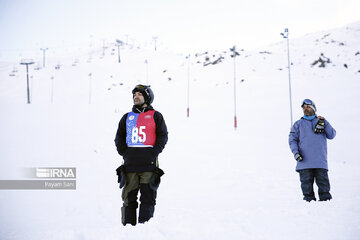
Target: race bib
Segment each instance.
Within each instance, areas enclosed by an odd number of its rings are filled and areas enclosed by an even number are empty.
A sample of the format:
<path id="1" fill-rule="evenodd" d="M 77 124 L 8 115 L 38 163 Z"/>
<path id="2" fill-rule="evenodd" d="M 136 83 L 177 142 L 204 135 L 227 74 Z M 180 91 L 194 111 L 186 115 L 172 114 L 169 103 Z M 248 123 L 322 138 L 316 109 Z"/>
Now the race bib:
<path id="1" fill-rule="evenodd" d="M 127 130 L 126 138 L 126 142 L 128 147 L 154 147 L 156 140 L 156 125 L 154 120 L 154 116 L 155 110 L 151 110 L 143 113 L 138 113 L 130 112 L 127 117 L 126 124 L 126 132 Z"/>

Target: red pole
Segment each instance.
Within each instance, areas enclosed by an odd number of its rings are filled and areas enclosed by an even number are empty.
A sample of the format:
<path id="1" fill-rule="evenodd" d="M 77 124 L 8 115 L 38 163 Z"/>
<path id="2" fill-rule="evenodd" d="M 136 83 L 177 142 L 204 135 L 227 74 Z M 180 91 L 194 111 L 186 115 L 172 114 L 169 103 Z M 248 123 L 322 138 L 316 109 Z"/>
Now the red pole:
<path id="1" fill-rule="evenodd" d="M 190 94 L 189 96 L 190 92 L 190 54 L 186 57 L 188 60 L 188 74 L 187 78 L 188 76 L 187 91 L 187 117 L 189 117 L 189 112 L 190 98 Z"/>
<path id="2" fill-rule="evenodd" d="M 233 49 L 234 65 L 234 129 L 235 131 L 237 127 L 236 106 L 236 49 L 234 45 Z"/>

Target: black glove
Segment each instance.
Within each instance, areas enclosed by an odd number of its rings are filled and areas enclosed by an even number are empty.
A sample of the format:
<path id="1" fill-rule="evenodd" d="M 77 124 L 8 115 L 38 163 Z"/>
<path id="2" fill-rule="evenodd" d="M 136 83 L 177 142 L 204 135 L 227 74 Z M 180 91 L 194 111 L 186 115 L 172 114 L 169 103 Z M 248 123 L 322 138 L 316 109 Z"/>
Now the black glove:
<path id="1" fill-rule="evenodd" d="M 126 184 L 126 180 L 125 169 L 124 165 L 122 165 L 116 169 L 116 171 L 118 178 L 118 183 L 120 183 L 119 187 L 121 188 Z"/>
<path id="2" fill-rule="evenodd" d="M 325 130 L 325 124 L 324 119 L 319 119 L 319 120 L 315 127 L 314 131 L 316 134 L 323 133 Z"/>
<path id="3" fill-rule="evenodd" d="M 154 172 L 154 174 L 151 179 L 150 182 L 150 188 L 152 188 L 155 192 L 159 186 L 160 182 L 160 179 L 163 174 L 164 176 L 164 171 L 161 169 L 157 167 Z"/>
<path id="4" fill-rule="evenodd" d="M 296 153 L 294 156 L 295 160 L 299 162 L 303 160 L 303 158 L 301 154 L 300 153 Z"/>

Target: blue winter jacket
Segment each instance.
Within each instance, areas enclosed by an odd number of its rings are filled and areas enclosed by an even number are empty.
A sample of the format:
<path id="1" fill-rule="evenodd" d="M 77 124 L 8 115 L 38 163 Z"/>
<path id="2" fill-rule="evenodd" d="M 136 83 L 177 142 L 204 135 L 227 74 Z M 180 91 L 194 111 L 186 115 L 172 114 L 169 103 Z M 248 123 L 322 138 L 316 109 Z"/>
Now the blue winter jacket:
<path id="1" fill-rule="evenodd" d="M 332 139 L 336 136 L 336 131 L 330 124 L 326 119 L 325 122 L 325 129 L 324 133 L 318 134 L 314 132 L 315 127 L 319 120 L 317 117 L 311 120 L 307 120 L 304 118 L 299 119 L 301 120 L 296 121 L 292 127 L 291 131 L 289 135 L 289 142 L 290 148 L 293 154 L 299 153 L 303 156 L 303 160 L 297 163 L 296 172 L 303 169 L 318 168 L 328 169 L 327 158 L 327 139 Z"/>

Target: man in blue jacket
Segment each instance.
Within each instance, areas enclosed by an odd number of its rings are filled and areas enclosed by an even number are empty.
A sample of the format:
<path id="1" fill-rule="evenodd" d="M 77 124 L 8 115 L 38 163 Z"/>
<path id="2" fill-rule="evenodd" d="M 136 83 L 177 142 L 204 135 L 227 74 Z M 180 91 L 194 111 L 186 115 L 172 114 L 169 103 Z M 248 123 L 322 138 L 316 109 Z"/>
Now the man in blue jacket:
<path id="1" fill-rule="evenodd" d="M 328 176 L 327 149 L 327 139 L 332 139 L 336 136 L 336 131 L 324 117 L 318 116 L 316 114 L 316 107 L 313 101 L 309 99 L 305 99 L 301 106 L 303 109 L 304 115 L 300 120 L 296 121 L 292 127 L 289 137 L 289 142 L 290 148 L 297 162 L 296 170 L 300 175 L 301 187 L 304 197 L 303 199 L 309 202 L 312 200 L 316 201 L 313 188 L 314 179 L 318 187 L 318 192 L 320 201 L 326 201 L 332 199 L 330 192 L 330 185 Z"/>

